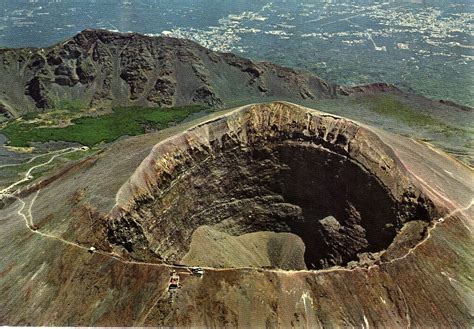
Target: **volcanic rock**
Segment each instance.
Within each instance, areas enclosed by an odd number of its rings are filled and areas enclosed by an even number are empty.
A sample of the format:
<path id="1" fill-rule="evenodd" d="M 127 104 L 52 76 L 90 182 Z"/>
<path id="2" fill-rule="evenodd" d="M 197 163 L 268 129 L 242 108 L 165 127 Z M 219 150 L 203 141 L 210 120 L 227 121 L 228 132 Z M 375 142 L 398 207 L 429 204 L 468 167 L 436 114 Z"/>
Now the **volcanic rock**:
<path id="1" fill-rule="evenodd" d="M 268 107 L 257 106 L 197 127 L 156 146 L 119 192 L 117 205 L 113 210 L 109 233 L 114 242 L 122 240 L 117 234 L 135 235 L 135 226 L 143 232 L 132 240 L 139 244 L 136 248 L 129 240 L 127 250 L 140 250 L 137 260 L 150 261 L 154 256 L 171 264 L 179 261 L 189 251 L 192 234 L 202 225 L 208 225 L 227 234 L 236 235 L 265 231 L 294 233 L 302 238 L 306 247 L 305 260 L 308 268 L 323 268 L 336 265 L 344 265 L 356 258 L 359 253 L 370 251 L 377 252 L 389 246 L 396 234 L 404 224 L 412 220 L 429 221 L 436 213 L 429 200 L 409 180 L 389 149 L 370 131 L 342 118 L 316 115 L 281 104 Z M 143 256 L 145 246 L 150 251 L 148 256 Z"/>
<path id="2" fill-rule="evenodd" d="M 72 38 L 47 48 L 0 49 L 0 95 L 8 95 L 0 100 L 9 108 L 14 109 L 18 113 L 53 108 L 61 101 L 78 101 L 86 107 L 138 106 L 177 106 L 195 104 L 217 107 L 264 98 L 294 99 L 298 100 L 330 98 L 378 89 L 382 91 L 397 89 L 384 84 L 353 88 L 345 88 L 329 83 L 310 73 L 297 71 L 265 62 L 258 63 L 232 54 L 214 52 L 188 40 L 165 37 L 149 37 L 134 33 L 120 33 L 103 30 L 85 30 Z"/>
<path id="3" fill-rule="evenodd" d="M 0 245 L 3 253 L 0 259 L 0 322 L 9 325 L 179 326 L 308 327 L 346 326 L 417 327 L 423 326 L 462 327 L 472 326 L 471 308 L 473 184 L 472 169 L 426 144 L 336 116 L 287 103 L 277 103 L 244 106 L 226 113 L 150 134 L 122 140 L 107 147 L 104 151 L 61 169 L 39 183 L 24 189 L 1 210 Z M 171 269 L 180 277 L 180 288 L 170 293 L 168 288 Z M 194 276 L 184 265 L 202 266 L 204 277 Z M 39 228 L 32 231 L 27 223 Z"/>

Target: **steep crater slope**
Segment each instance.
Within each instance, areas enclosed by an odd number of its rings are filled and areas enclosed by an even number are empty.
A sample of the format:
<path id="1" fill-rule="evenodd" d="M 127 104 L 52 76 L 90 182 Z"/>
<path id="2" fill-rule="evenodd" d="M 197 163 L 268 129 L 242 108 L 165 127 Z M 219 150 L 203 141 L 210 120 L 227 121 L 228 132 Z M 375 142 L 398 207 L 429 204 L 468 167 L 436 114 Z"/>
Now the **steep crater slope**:
<path id="1" fill-rule="evenodd" d="M 411 247 L 423 237 L 423 230 L 436 212 L 431 203 L 411 182 L 389 148 L 372 132 L 350 121 L 283 103 L 273 103 L 239 109 L 217 119 L 202 124 L 158 144 L 117 194 L 117 204 L 110 214 L 108 236 L 118 251 L 135 259 L 216 267 L 269 266 L 287 269 L 319 269 L 369 258 L 376 261 L 386 249 L 386 260 L 397 254 L 397 247 Z"/>

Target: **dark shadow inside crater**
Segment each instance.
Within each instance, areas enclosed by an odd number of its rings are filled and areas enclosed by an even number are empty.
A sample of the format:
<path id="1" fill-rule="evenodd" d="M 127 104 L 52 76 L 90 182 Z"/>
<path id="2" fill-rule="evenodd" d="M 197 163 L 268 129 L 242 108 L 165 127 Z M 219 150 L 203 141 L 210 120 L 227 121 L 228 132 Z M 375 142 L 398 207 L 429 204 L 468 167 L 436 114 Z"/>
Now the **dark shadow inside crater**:
<path id="1" fill-rule="evenodd" d="M 277 146 L 280 163 L 285 163 L 285 168 L 275 180 L 279 185 L 277 190 L 287 202 L 299 206 L 302 210 L 301 215 L 286 222 L 292 232 L 300 236 L 306 244 L 305 261 L 308 268 L 322 268 L 335 265 L 343 265 L 357 258 L 357 254 L 363 252 L 377 252 L 386 248 L 393 240 L 402 223 L 399 213 L 400 207 L 379 180 L 358 164 L 346 157 L 322 148 L 311 146 L 303 146 L 296 143 L 289 143 Z"/>
<path id="2" fill-rule="evenodd" d="M 218 146 L 212 144 L 210 148 L 194 149 L 181 162 L 175 173 L 169 176 L 159 198 L 138 203 L 132 212 L 115 221 L 109 232 L 112 242 L 126 246 L 129 251 L 138 255 L 142 249 L 152 250 L 163 262 L 172 263 L 185 261 L 189 265 L 215 267 L 264 266 L 290 268 L 296 263 L 284 258 L 295 257 L 297 250 L 304 252 L 304 265 L 297 265 L 298 269 L 318 269 L 347 264 L 352 261 L 357 261 L 362 253 L 383 251 L 391 244 L 404 223 L 413 220 L 429 221 L 429 210 L 426 201 L 413 191 L 406 191 L 402 201 L 398 201 L 384 185 L 382 180 L 343 152 L 310 142 L 282 138 L 278 139 L 254 141 L 251 147 L 238 144 L 229 139 Z M 293 240 L 286 235 L 283 240 L 275 236 L 252 234 L 258 232 L 292 233 L 304 242 L 304 248 L 292 249 L 288 246 Z M 145 229 L 146 233 L 128 229 L 133 222 L 151 223 Z M 267 253 L 256 254 L 262 250 L 253 249 L 262 243 L 262 239 L 266 240 Z M 242 237 L 241 241 L 228 237 Z M 196 236 L 194 232 L 199 232 L 199 240 Z"/>

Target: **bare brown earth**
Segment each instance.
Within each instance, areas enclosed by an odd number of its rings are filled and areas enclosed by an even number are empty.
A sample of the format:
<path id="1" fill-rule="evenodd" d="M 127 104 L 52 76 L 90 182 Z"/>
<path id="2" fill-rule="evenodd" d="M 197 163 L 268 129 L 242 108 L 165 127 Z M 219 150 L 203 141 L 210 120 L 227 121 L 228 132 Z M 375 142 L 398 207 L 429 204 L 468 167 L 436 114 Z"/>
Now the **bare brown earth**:
<path id="1" fill-rule="evenodd" d="M 24 190 L 0 214 L 0 301 L 0 323 L 12 325 L 144 325 L 276 327 L 370 326 L 387 327 L 415 326 L 472 327 L 473 260 L 472 237 L 473 173 L 471 169 L 442 152 L 420 142 L 338 117 L 287 103 L 272 103 L 242 107 L 220 116 L 117 142 L 100 153 L 58 172 L 50 179 Z M 178 269 L 181 285 L 171 303 L 167 288 L 170 268 Z M 199 279 L 173 263 L 204 266 L 206 274 Z M 37 232 L 28 228 L 27 223 L 38 225 Z M 87 251 L 91 245 L 98 249 L 94 254 Z"/>
<path id="2" fill-rule="evenodd" d="M 117 194 L 117 202 L 109 217 L 108 236 L 113 243 L 122 247 L 136 259 L 162 261 L 170 263 L 178 262 L 188 251 L 193 232 L 202 225 L 208 225 L 224 233 L 236 235 L 262 231 L 291 232 L 302 238 L 306 247 L 305 260 L 307 268 L 325 268 L 336 265 L 344 265 L 366 252 L 378 253 L 389 245 L 400 228 L 407 222 L 416 220 L 428 222 L 438 211 L 417 187 L 413 185 L 393 157 L 390 149 L 371 132 L 350 121 L 338 117 L 313 115 L 278 102 L 272 107 L 258 106 L 206 123 L 155 146 L 151 152 Z"/>
<path id="3" fill-rule="evenodd" d="M 262 231 L 244 234 L 239 236 L 234 236 L 206 226 L 200 226 L 193 233 L 189 251 L 181 260 L 183 264 L 199 266 L 204 264 L 208 266 L 225 268 L 230 267 L 275 267 L 283 269 L 306 269 L 304 258 L 305 246 L 301 238 L 295 234 L 289 233 L 278 233 L 266 231 Z"/>

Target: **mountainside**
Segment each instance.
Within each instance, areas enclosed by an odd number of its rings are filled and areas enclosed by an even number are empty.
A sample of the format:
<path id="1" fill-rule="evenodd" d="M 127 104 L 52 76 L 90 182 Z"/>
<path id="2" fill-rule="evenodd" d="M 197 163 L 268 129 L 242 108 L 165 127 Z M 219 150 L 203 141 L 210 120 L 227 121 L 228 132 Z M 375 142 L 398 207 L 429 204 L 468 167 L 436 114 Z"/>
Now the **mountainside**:
<path id="1" fill-rule="evenodd" d="M 472 149 L 472 109 L 403 92 L 385 83 L 349 88 L 328 83 L 313 75 L 209 50 L 187 40 L 87 30 L 64 42 L 45 49 L 0 49 L 0 113 L 7 118 L 23 117 L 1 123 L 0 137 L 9 137 L 11 144 L 0 148 L 0 325 L 268 327 L 472 327 L 472 265 L 474 258 L 472 245 L 474 178 L 473 169 L 433 146 L 439 147 L 467 163 L 474 163 Z M 61 110 L 65 101 L 74 103 L 87 111 Z M 226 111 L 203 114 L 207 108 L 227 107 Z M 260 103 L 272 99 L 293 100 L 299 104 L 284 101 Z"/>
<path id="2" fill-rule="evenodd" d="M 473 109 L 447 101 L 437 101 L 401 91 L 394 86 L 383 83 L 352 87 L 345 87 L 329 83 L 310 73 L 282 67 L 266 62 L 256 62 L 227 53 L 214 52 L 188 40 L 165 37 L 149 37 L 134 33 L 120 33 L 103 30 L 85 30 L 72 38 L 48 48 L 0 49 L 0 120 L 19 117 L 27 113 L 45 112 L 41 118 L 36 117 L 30 124 L 45 128 L 71 125 L 71 119 L 83 116 L 94 116 L 109 113 L 111 108 L 130 107 L 130 113 L 146 107 L 158 108 L 191 105 L 201 105 L 205 108 L 222 108 L 266 101 L 285 100 L 364 121 L 397 132 L 404 130 L 406 134 L 429 140 L 467 163 L 472 163 L 471 139 Z M 12 139 L 12 131 L 30 130 L 31 126 L 11 127 L 0 132 Z M 142 121 L 143 111 L 131 120 Z M 47 137 L 51 131 L 41 130 L 39 134 Z M 146 122 L 140 130 L 150 130 Z M 57 115 L 52 113 L 49 109 L 60 110 Z M 64 132 L 59 135 L 75 135 Z"/>
<path id="3" fill-rule="evenodd" d="M 0 112 L 7 116 L 15 116 L 30 111 L 55 107 L 63 101 L 75 101 L 86 107 L 109 107 L 114 105 L 175 106 L 199 103 L 215 107 L 219 107 L 244 100 L 263 98 L 296 99 L 315 99 L 335 97 L 352 91 L 326 82 L 316 76 L 264 62 L 258 63 L 227 53 L 213 52 L 191 41 L 165 37 L 149 37 L 137 34 L 126 34 L 100 30 L 86 30 L 72 38 L 48 48 L 0 50 Z M 387 85 L 381 84 L 373 88 L 390 89 Z"/>
<path id="4" fill-rule="evenodd" d="M 117 141 L 97 153 L 62 168 L 19 191 L 3 190 L 0 232 L 0 324 L 9 325 L 268 327 L 472 327 L 472 286 L 473 170 L 424 143 L 334 115 L 283 102 L 266 104 L 249 105 L 160 131 Z M 200 276 L 182 264 L 203 266 L 204 275 Z M 43 164 L 59 152 L 42 158 Z M 62 152 L 84 152 L 81 148 Z"/>

